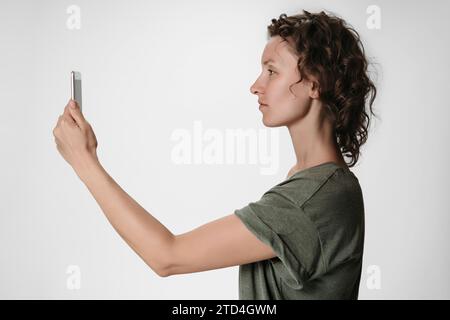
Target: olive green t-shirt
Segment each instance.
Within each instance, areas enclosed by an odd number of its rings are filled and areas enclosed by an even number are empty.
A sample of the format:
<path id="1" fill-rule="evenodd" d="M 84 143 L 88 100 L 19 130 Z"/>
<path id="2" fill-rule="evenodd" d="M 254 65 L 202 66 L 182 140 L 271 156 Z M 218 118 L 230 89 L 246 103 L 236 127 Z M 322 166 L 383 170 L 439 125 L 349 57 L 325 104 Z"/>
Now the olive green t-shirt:
<path id="1" fill-rule="evenodd" d="M 341 167 L 331 161 L 295 173 L 263 194 L 260 200 L 253 202 L 242 208 L 234 211 L 250 231 L 263 242 L 272 247 L 277 257 L 239 266 L 239 300 L 288 299 L 357 299 L 361 275 L 364 243 L 364 210 L 363 197 L 359 181 L 350 169 Z"/>

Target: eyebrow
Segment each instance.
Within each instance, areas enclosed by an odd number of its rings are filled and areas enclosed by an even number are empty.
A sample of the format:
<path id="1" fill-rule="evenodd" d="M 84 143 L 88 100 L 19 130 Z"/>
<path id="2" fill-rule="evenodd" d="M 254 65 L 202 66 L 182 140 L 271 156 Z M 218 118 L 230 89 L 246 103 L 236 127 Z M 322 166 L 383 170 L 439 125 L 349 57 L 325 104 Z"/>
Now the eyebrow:
<path id="1" fill-rule="evenodd" d="M 271 62 L 273 63 L 277 63 L 272 59 L 271 58 L 267 59 L 267 60 L 263 62 L 263 65 L 266 65 Z"/>

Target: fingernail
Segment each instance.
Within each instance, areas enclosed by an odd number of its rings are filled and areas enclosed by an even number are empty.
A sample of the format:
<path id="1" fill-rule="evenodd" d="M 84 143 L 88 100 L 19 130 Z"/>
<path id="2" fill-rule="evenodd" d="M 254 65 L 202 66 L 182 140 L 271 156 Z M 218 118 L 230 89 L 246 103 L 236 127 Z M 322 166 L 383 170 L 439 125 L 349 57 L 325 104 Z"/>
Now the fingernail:
<path id="1" fill-rule="evenodd" d="M 70 106 L 71 108 L 75 108 L 75 103 L 72 99 L 70 102 Z"/>

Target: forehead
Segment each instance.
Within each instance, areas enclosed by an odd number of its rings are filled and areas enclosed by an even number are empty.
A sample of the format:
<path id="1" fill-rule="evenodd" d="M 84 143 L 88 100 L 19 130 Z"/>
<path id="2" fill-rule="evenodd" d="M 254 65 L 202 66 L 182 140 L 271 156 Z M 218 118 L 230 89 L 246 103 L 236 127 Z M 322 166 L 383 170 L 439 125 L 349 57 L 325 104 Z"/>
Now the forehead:
<path id="1" fill-rule="evenodd" d="M 279 36 L 275 36 L 270 38 L 266 45 L 264 50 L 262 56 L 261 64 L 264 65 L 268 63 L 278 64 L 281 65 L 285 65 L 289 63 L 295 56 L 292 49 L 293 49 L 289 43 Z"/>

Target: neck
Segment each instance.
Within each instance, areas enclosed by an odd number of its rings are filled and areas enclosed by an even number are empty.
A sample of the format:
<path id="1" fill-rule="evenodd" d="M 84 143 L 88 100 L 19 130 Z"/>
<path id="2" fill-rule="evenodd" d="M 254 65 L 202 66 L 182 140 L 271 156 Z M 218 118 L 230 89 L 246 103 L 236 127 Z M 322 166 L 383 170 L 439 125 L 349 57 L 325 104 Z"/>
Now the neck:
<path id="1" fill-rule="evenodd" d="M 297 160 L 293 168 L 300 170 L 315 166 L 325 162 L 334 162 L 343 166 L 347 166 L 338 146 L 333 130 L 333 123 L 321 112 L 321 106 L 313 103 L 306 115 L 297 121 L 287 126 L 292 140 Z"/>

